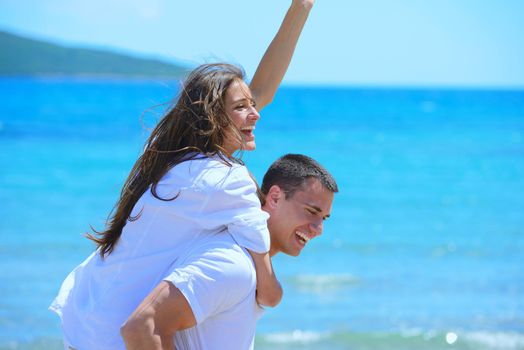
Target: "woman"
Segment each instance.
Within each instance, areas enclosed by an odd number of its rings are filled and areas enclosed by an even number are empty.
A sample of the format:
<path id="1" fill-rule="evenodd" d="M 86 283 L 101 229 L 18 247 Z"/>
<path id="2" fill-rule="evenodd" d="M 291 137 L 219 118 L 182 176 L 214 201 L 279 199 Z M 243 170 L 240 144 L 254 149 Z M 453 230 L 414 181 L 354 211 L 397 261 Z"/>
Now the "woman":
<path id="1" fill-rule="evenodd" d="M 160 121 L 147 141 L 143 154 L 137 161 L 123 187 L 119 201 L 105 231 L 89 236 L 98 245 L 98 249 L 68 276 L 51 308 L 61 316 L 65 342 L 79 349 L 106 349 L 123 348 L 119 327 L 143 299 L 164 277 L 181 253 L 191 248 L 191 244 L 197 237 L 228 230 L 238 243 L 251 252 L 257 272 L 257 301 L 263 305 L 275 306 L 281 299 L 282 290 L 273 272 L 268 254 L 269 238 L 266 224 L 267 214 L 262 211 L 257 196 L 257 188 L 248 171 L 234 155 L 238 150 L 255 150 L 254 126 L 260 117 L 258 112 L 272 100 L 288 66 L 301 31 L 314 0 L 293 0 L 279 31 L 263 57 L 249 87 L 244 83 L 242 70 L 227 64 L 212 64 L 200 66 L 190 74 L 181 90 L 177 103 Z"/>

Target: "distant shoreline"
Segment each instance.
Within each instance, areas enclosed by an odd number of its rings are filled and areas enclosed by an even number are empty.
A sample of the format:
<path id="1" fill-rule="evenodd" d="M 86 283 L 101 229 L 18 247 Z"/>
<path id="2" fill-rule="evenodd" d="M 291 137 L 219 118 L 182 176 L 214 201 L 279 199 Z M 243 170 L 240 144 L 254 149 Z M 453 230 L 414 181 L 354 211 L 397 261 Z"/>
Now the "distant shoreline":
<path id="1" fill-rule="evenodd" d="M 186 64 L 169 62 L 155 58 L 138 57 L 131 54 L 125 54 L 108 50 L 77 47 L 68 47 L 50 42 L 33 39 L 0 30 L 0 45 L 2 49 L 0 53 L 0 77 L 60 77 L 75 77 L 105 80 L 109 79 L 138 80 L 147 79 L 178 80 L 183 78 L 188 74 L 192 67 Z"/>

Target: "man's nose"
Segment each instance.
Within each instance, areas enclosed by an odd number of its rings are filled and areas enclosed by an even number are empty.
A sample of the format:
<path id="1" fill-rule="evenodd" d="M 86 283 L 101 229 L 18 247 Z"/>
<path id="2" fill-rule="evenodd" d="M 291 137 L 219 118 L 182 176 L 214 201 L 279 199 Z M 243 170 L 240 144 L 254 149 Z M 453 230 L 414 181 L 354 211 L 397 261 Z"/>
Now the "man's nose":
<path id="1" fill-rule="evenodd" d="M 319 219 L 314 221 L 309 224 L 310 230 L 317 236 L 321 235 L 323 228 L 323 219 Z"/>

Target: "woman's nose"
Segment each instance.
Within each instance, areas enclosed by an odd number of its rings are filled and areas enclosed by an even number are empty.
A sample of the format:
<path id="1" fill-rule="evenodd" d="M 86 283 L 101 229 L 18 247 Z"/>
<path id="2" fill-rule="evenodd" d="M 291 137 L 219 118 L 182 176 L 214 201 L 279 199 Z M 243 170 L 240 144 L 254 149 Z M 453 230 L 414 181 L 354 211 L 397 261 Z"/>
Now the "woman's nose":
<path id="1" fill-rule="evenodd" d="M 258 111 L 255 106 L 251 106 L 250 109 L 249 113 L 249 117 L 254 120 L 256 120 L 260 119 L 260 115 Z"/>

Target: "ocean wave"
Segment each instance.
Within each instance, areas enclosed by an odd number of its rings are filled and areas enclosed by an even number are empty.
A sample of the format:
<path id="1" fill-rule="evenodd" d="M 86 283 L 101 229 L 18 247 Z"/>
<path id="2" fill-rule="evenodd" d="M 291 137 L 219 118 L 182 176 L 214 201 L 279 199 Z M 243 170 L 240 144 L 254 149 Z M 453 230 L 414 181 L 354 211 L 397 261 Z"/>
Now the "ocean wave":
<path id="1" fill-rule="evenodd" d="M 304 330 L 296 330 L 285 332 L 257 334 L 256 348 L 260 350 L 267 349 L 352 349 L 365 350 L 369 349 L 378 350 L 441 350 L 445 349 L 464 350 L 524 350 L 524 335 L 512 332 L 468 331 L 455 330 L 451 331 L 441 331 L 414 329 L 404 329 L 396 332 L 369 332 L 341 331 L 323 332 Z"/>
<path id="2" fill-rule="evenodd" d="M 295 349 L 336 350 L 341 349 L 368 350 L 443 350 L 447 349 L 460 350 L 524 350 L 524 334 L 515 332 L 489 331 L 462 331 L 458 330 L 446 331 L 423 330 L 416 328 L 410 329 L 403 329 L 396 332 L 369 332 L 343 331 L 324 331 L 294 330 L 286 332 L 264 333 L 257 333 L 255 349 L 260 350 L 269 349 L 273 350 L 277 349 L 284 350 Z M 61 338 L 45 338 L 37 337 L 31 340 L 21 341 L 0 341 L 0 350 L 35 349 L 42 349 L 57 350 L 63 348 Z"/>
<path id="3" fill-rule="evenodd" d="M 316 343 L 325 339 L 329 338 L 330 334 L 328 333 L 323 333 L 308 331 L 295 330 L 290 332 L 268 334 L 266 337 L 266 340 L 271 343 L 285 344 L 289 343 L 304 344 L 312 343 Z"/>
<path id="4" fill-rule="evenodd" d="M 491 332 L 480 331 L 476 332 L 471 332 L 464 334 L 464 338 L 471 343 L 480 345 L 490 349 L 524 349 L 524 334 L 513 333 L 497 332 Z"/>
<path id="5" fill-rule="evenodd" d="M 341 289 L 352 288 L 359 284 L 360 279 L 350 274 L 321 274 L 317 275 L 298 275 L 285 279 L 292 286 L 302 291 L 317 293 L 322 293 L 328 291 L 332 291 Z"/>

